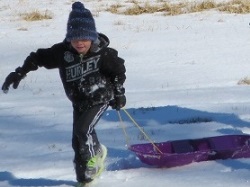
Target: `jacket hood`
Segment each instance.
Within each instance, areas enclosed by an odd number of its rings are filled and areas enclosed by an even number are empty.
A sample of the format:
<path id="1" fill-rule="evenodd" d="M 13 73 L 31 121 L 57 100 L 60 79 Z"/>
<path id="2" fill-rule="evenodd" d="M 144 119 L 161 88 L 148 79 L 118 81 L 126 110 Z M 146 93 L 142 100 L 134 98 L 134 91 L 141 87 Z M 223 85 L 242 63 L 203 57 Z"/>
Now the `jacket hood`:
<path id="1" fill-rule="evenodd" d="M 98 37 L 97 40 L 94 41 L 91 46 L 90 51 L 96 53 L 98 52 L 109 45 L 110 43 L 109 38 L 105 35 L 101 33 L 98 33 Z"/>

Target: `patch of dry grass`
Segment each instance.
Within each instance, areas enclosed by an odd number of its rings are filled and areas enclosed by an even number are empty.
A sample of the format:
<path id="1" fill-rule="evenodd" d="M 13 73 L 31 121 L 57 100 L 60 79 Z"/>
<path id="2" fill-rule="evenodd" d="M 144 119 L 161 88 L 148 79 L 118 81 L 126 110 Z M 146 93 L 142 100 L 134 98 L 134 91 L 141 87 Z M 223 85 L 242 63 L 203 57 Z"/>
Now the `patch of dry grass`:
<path id="1" fill-rule="evenodd" d="M 232 0 L 228 2 L 218 3 L 217 3 L 213 0 L 205 0 L 201 2 L 189 2 L 171 3 L 166 1 L 160 0 L 154 3 L 145 2 L 143 3 L 138 2 L 140 1 L 134 0 L 130 0 L 132 1 L 128 1 L 129 5 L 128 7 L 119 3 L 111 5 L 110 7 L 106 9 L 108 11 L 112 13 L 118 14 L 131 15 L 138 15 L 146 13 L 150 14 L 160 12 L 164 14 L 165 15 L 177 15 L 191 13 L 196 12 L 200 12 L 210 10 L 214 10 L 231 13 L 242 14 L 250 13 L 250 0 Z"/>
<path id="2" fill-rule="evenodd" d="M 228 13 L 245 14 L 250 13 L 250 1 L 248 0 L 233 0 L 227 3 L 223 4 L 221 4 L 221 5 L 218 9 L 221 11 L 228 12 Z"/>
<path id="3" fill-rule="evenodd" d="M 244 78 L 239 81 L 238 80 L 238 85 L 250 85 L 250 77 L 246 77 Z"/>
<path id="4" fill-rule="evenodd" d="M 208 0 L 203 2 L 197 3 L 195 3 L 191 4 L 191 6 L 189 12 L 199 12 L 207 10 L 209 10 L 213 9 L 217 7 L 217 5 L 214 1 L 210 0 Z"/>
<path id="5" fill-rule="evenodd" d="M 125 7 L 119 3 L 117 4 L 111 5 L 110 7 L 105 10 L 107 11 L 115 14 L 119 14 L 119 9 L 123 7 Z"/>
<path id="6" fill-rule="evenodd" d="M 28 13 L 23 14 L 21 15 L 24 20 L 29 21 L 36 21 L 48 19 L 52 19 L 53 16 L 52 15 L 49 11 L 46 10 L 44 13 L 42 13 L 39 11 L 35 10 L 35 11 Z"/>

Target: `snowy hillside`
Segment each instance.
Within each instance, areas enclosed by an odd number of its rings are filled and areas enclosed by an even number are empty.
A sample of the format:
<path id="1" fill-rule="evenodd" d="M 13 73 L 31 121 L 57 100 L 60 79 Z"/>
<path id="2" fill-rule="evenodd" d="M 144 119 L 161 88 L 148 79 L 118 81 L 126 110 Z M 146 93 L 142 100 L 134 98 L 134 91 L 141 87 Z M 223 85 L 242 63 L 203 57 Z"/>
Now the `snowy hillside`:
<path id="1" fill-rule="evenodd" d="M 156 142 L 189 138 L 197 138 L 221 135 L 236 134 L 250 134 L 250 87 L 244 84 L 239 86 L 239 81 L 250 76 L 250 55 L 249 51 L 250 41 L 250 14 L 230 14 L 214 10 L 174 16 L 164 16 L 158 13 L 130 16 L 108 13 L 103 9 L 116 1 L 106 0 L 83 1 L 84 5 L 94 12 L 98 31 L 106 34 L 111 40 L 110 46 L 115 48 L 119 51 L 119 55 L 126 60 L 127 78 L 125 86 L 127 99 L 126 109 L 151 138 Z M 41 68 L 35 72 L 29 73 L 17 90 L 11 89 L 8 94 L 1 93 L 0 118 L 0 186 L 6 187 L 15 186 L 27 187 L 34 186 L 57 186 L 66 187 L 74 185 L 75 177 L 72 160 L 73 152 L 71 145 L 72 123 L 72 111 L 71 104 L 66 97 L 60 81 L 58 71 Z M 120 123 L 116 111 L 109 109 L 100 121 L 96 129 L 102 143 L 108 147 L 107 169 L 92 185 L 96 187 L 135 187 L 139 186 L 150 187 L 156 186 L 183 187 L 198 187 L 202 186 L 211 187 L 248 187 L 250 183 L 250 159 L 223 160 L 195 163 L 182 167 L 168 168 L 156 168 L 141 163 L 134 153 L 127 149 L 127 144 L 148 143 L 137 128 L 126 116 L 121 110 L 124 123 Z M 40 48 L 45 48 L 63 40 L 65 36 L 68 15 L 71 9 L 72 0 L 30 0 L 2 1 L 0 3 L 0 46 L 1 54 L 0 79 L 2 84 L 6 76 L 17 67 L 22 65 L 23 61 L 30 52 Z M 47 11 L 52 14 L 52 19 L 37 21 L 26 21 L 22 19 L 22 14 L 36 10 Z M 129 138 L 124 135 L 122 125 L 124 125 Z"/>

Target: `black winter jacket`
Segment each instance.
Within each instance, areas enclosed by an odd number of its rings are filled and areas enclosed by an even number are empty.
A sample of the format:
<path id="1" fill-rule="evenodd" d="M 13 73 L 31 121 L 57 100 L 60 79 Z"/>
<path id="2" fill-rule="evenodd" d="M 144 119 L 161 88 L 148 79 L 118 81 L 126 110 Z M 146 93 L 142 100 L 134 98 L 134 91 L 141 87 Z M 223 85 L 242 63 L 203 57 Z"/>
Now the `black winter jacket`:
<path id="1" fill-rule="evenodd" d="M 104 35 L 99 33 L 98 40 L 92 44 L 90 51 L 85 56 L 79 55 L 75 49 L 71 46 L 69 42 L 64 41 L 54 45 L 50 48 L 44 49 L 39 49 L 35 52 L 32 52 L 26 59 L 22 67 L 22 71 L 26 74 L 30 71 L 36 70 L 40 67 L 44 67 L 48 69 L 58 68 L 63 85 L 67 96 L 72 102 L 74 106 L 83 107 L 87 105 L 93 105 L 103 103 L 107 103 L 114 98 L 114 94 L 124 94 L 125 90 L 122 86 L 126 78 L 125 73 L 126 70 L 124 64 L 124 60 L 118 56 L 118 52 L 114 49 L 108 47 L 109 43 L 109 39 Z"/>

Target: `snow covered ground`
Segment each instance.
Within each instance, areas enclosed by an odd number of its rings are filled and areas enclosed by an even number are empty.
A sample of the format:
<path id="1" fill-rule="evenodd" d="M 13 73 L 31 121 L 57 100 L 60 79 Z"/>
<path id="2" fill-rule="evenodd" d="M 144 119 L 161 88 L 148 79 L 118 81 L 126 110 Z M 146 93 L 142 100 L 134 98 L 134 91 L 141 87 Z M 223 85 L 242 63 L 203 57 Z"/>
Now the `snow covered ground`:
<path id="1" fill-rule="evenodd" d="M 145 14 L 137 16 L 128 16 L 112 14 L 101 10 L 113 1 L 101 0 L 84 1 L 86 7 L 94 12 L 98 31 L 102 32 L 108 35 L 111 41 L 111 46 L 117 49 L 121 57 L 126 60 L 127 74 L 126 88 L 127 102 L 126 108 L 154 142 L 190 138 L 196 138 L 232 134 L 250 134 L 250 87 L 246 85 L 237 85 L 238 81 L 250 75 L 250 55 L 249 51 L 250 39 L 250 14 L 240 15 L 228 14 L 215 11 L 211 11 L 168 17 L 157 14 Z M 72 120 L 72 112 L 71 105 L 64 93 L 57 70 L 47 70 L 42 68 L 35 72 L 31 72 L 21 83 L 17 90 L 11 89 L 7 95 L 0 92 L 1 103 L 0 108 L 0 186 L 6 187 L 15 186 L 27 187 L 34 186 L 58 186 L 65 187 L 74 185 L 75 179 L 72 161 L 73 153 L 71 146 Z M 126 117 L 121 110 L 129 140 L 124 136 L 116 111 L 108 110 L 97 126 L 97 131 L 101 142 L 108 147 L 107 170 L 92 185 L 96 187 L 123 187 L 128 186 L 135 187 L 139 186 L 150 187 L 156 186 L 183 187 L 198 187 L 202 186 L 211 187 L 248 187 L 250 183 L 250 159 L 223 160 L 195 163 L 182 167 L 168 168 L 156 168 L 143 164 L 136 158 L 135 154 L 127 149 L 127 144 L 142 143 L 148 143 L 141 135 L 140 131 Z M 0 79 L 2 84 L 9 72 L 22 65 L 23 61 L 30 52 L 42 47 L 49 47 L 53 44 L 62 41 L 65 35 L 67 18 L 73 1 L 67 0 L 46 0 L 42 1 L 34 0 L 20 0 L 18 1 L 0 1 L 0 48 L 1 54 Z M 33 22 L 29 22 L 22 20 L 20 15 L 35 10 L 53 12 L 53 19 Z M 210 122 L 184 123 L 197 118 L 210 119 Z"/>

